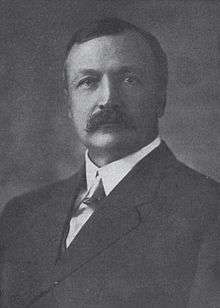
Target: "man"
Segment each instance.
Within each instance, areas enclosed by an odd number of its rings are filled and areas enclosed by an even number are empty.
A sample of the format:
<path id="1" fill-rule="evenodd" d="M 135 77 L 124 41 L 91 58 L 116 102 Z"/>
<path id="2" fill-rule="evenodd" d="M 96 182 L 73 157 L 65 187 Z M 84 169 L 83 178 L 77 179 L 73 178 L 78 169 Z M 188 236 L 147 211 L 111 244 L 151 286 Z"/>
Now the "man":
<path id="1" fill-rule="evenodd" d="M 78 30 L 74 35 L 67 49 L 64 73 L 66 85 L 65 89 L 69 111 L 80 140 L 86 146 L 85 163 L 78 173 L 69 179 L 57 183 L 14 199 L 7 205 L 1 219 L 1 285 L 2 307 L 176 307 L 220 307 L 219 295 L 218 220 L 218 207 L 219 187 L 215 182 L 179 163 L 158 134 L 158 119 L 163 115 L 166 98 L 167 74 L 167 61 L 164 53 L 155 37 L 131 24 L 115 18 L 108 18 L 93 22 Z"/>

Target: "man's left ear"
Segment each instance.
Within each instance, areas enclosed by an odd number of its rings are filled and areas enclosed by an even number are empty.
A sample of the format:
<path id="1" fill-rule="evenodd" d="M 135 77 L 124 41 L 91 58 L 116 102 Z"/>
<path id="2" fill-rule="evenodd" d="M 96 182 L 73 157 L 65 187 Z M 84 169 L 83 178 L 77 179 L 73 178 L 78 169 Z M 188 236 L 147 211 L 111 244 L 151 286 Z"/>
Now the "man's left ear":
<path id="1" fill-rule="evenodd" d="M 64 89 L 64 100 L 67 107 L 68 115 L 69 118 L 72 118 L 72 114 L 71 105 L 69 101 L 69 94 L 67 89 L 65 87 Z"/>

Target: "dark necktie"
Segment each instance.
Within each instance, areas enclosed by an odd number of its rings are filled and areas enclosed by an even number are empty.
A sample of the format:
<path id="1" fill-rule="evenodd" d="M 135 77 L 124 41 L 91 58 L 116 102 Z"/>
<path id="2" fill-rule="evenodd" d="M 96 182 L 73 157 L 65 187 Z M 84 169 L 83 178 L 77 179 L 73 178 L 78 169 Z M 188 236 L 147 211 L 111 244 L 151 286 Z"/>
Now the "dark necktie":
<path id="1" fill-rule="evenodd" d="M 99 204 L 100 201 L 106 196 L 105 193 L 103 185 L 102 180 L 97 173 L 94 185 L 89 189 L 85 196 L 81 200 L 77 200 L 75 206 L 75 210 L 69 224 L 69 231 L 66 240 L 66 247 L 68 247 L 72 241 L 86 222 L 93 213 Z"/>
<path id="2" fill-rule="evenodd" d="M 87 192 L 85 196 L 83 198 L 79 203 L 80 204 L 76 205 L 77 209 L 75 213 L 74 212 L 74 216 L 77 216 L 78 212 L 79 211 L 80 211 L 81 204 L 87 204 L 85 205 L 92 207 L 90 208 L 95 208 L 96 204 L 100 201 L 106 197 L 102 180 L 99 176 L 98 172 L 97 171 L 95 183 L 92 186 Z"/>

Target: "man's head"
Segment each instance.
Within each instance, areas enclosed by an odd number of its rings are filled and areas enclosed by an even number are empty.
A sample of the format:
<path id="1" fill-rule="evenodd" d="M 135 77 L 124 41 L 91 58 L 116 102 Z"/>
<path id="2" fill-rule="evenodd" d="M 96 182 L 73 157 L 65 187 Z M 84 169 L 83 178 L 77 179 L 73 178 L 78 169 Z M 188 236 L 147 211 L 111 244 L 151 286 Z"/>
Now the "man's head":
<path id="1" fill-rule="evenodd" d="M 133 152 L 152 141 L 158 135 L 158 118 L 163 115 L 166 98 L 167 76 L 167 63 L 166 56 L 155 37 L 131 24 L 115 18 L 108 18 L 101 20 L 95 21 L 76 31 L 67 48 L 65 67 L 65 80 L 70 112 L 80 140 L 89 150 L 90 156 L 109 156 L 109 161 L 116 159 Z"/>

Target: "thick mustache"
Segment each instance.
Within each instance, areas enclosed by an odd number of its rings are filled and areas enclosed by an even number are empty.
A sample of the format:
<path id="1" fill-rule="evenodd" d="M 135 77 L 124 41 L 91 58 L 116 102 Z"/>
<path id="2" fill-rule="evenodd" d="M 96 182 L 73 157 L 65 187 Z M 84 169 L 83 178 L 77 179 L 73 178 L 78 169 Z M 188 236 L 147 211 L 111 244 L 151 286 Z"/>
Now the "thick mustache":
<path id="1" fill-rule="evenodd" d="M 133 128 L 134 130 L 134 126 L 133 122 L 125 113 L 118 109 L 117 110 L 112 108 L 105 108 L 96 113 L 91 115 L 88 120 L 86 128 L 86 131 L 89 132 L 95 131 L 97 129 L 101 126 L 107 124 L 118 124 L 126 128 Z"/>

